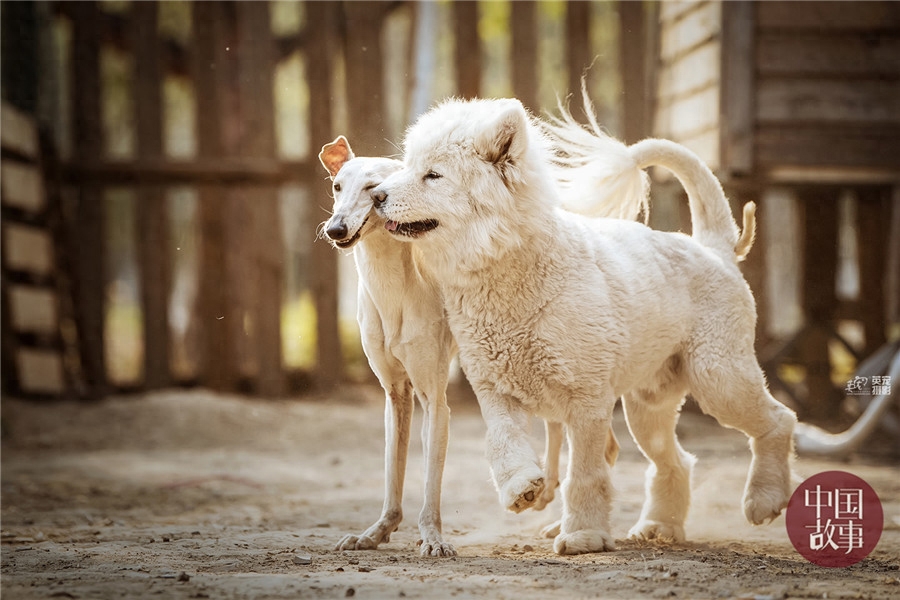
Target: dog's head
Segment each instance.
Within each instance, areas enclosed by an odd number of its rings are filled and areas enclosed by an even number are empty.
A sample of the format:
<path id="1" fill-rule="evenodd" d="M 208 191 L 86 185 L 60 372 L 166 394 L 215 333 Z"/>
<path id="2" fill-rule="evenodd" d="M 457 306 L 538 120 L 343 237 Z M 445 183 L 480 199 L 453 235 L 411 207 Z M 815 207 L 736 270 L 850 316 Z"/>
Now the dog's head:
<path id="1" fill-rule="evenodd" d="M 553 194 L 552 188 L 542 183 L 550 180 L 537 153 L 543 152 L 542 138 L 518 100 L 449 100 L 424 115 L 410 128 L 406 138 L 404 168 L 388 177 L 373 193 L 377 212 L 385 219 L 385 226 L 397 239 L 431 241 L 442 246 L 456 246 L 460 251 L 453 253 L 457 260 L 465 262 L 465 255 L 499 255 L 508 244 L 521 243 L 524 226 L 535 212 L 546 211 L 553 204 L 552 200 L 534 202 L 534 197 L 544 193 Z"/>
<path id="2" fill-rule="evenodd" d="M 372 157 L 355 157 L 345 136 L 340 136 L 323 147 L 319 155 L 320 162 L 331 175 L 334 204 L 332 215 L 323 226 L 324 235 L 337 247 L 344 249 L 349 248 L 370 232 L 383 226 L 383 220 L 374 213 L 372 191 L 390 175 L 402 167 L 402 163 L 393 159 Z"/>

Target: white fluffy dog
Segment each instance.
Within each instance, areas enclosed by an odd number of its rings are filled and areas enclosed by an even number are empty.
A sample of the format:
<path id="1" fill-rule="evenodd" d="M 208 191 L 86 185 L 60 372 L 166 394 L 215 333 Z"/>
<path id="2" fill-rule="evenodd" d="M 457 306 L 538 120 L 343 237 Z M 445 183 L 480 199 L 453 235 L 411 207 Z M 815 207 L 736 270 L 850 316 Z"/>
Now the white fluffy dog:
<path id="1" fill-rule="evenodd" d="M 320 150 L 319 159 L 331 176 L 334 199 L 333 215 L 323 226 L 323 232 L 337 248 L 353 250 L 359 277 L 359 321 L 363 346 L 371 367 L 386 393 L 385 430 L 385 495 L 381 518 L 360 535 L 346 535 L 336 544 L 338 550 L 371 549 L 388 540 L 402 519 L 402 497 L 414 393 L 424 410 L 422 440 L 426 458 L 424 505 L 419 516 L 420 551 L 423 556 L 454 556 L 455 549 L 442 539 L 440 508 L 442 474 L 447 450 L 449 413 L 446 397 L 447 377 L 450 360 L 457 350 L 450 334 L 436 282 L 420 271 L 409 246 L 396 241 L 385 231 L 383 219 L 375 213 L 370 191 L 390 174 L 403 168 L 401 162 L 387 158 L 355 157 L 346 137 L 340 136 Z M 545 464 L 548 484 L 534 502 L 534 508 L 542 509 L 553 499 L 558 480 L 560 450 L 563 438 L 562 424 L 547 421 Z M 620 449 L 611 429 L 605 451 L 606 460 L 612 466 Z M 585 202 L 580 208 L 596 212 L 604 209 Z"/>
<path id="2" fill-rule="evenodd" d="M 787 504 L 791 491 L 790 459 L 795 415 L 770 395 L 754 354 L 755 307 L 753 298 L 736 265 L 752 244 L 753 206 L 744 209 L 744 235 L 740 235 L 719 182 L 699 159 L 681 146 L 661 140 L 645 140 L 629 148 L 632 176 L 651 164 L 672 170 L 688 191 L 694 235 L 657 232 L 633 221 L 583 218 L 558 208 L 560 188 L 552 163 L 560 157 L 547 148 L 546 137 L 517 100 L 449 100 L 421 117 L 406 134 L 404 167 L 373 190 L 376 207 L 396 239 L 411 241 L 424 270 L 439 280 L 450 328 L 459 346 L 461 362 L 478 398 L 487 427 L 487 455 L 502 504 L 515 511 L 528 507 L 545 486 L 543 471 L 527 439 L 525 426 L 529 412 L 565 424 L 571 453 L 563 491 L 563 518 L 553 549 L 562 555 L 613 549 L 609 520 L 613 489 L 603 451 L 616 398 L 623 397 L 630 432 L 651 464 L 647 472 L 645 505 L 631 536 L 681 540 L 689 504 L 692 457 L 681 448 L 674 433 L 680 407 L 687 393 L 722 424 L 749 435 L 753 457 L 743 499 L 745 517 L 754 525 L 775 518 Z M 568 163 L 589 167 L 590 157 L 577 153 L 592 144 L 571 123 L 558 126 L 562 145 L 574 150 Z M 599 130 L 591 134 L 602 145 Z"/>

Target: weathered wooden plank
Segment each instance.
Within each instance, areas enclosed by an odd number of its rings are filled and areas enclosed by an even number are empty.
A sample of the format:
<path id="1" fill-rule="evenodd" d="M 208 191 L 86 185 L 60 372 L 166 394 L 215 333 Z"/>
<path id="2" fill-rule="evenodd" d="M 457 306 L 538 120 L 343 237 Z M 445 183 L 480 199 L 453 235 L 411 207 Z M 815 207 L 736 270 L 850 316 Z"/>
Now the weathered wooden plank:
<path id="1" fill-rule="evenodd" d="M 458 0 L 452 3 L 454 31 L 454 52 L 456 71 L 456 88 L 459 95 L 464 98 L 475 98 L 480 96 L 480 83 L 482 66 L 481 57 L 481 41 L 478 32 L 478 6 L 476 0 Z M 516 69 L 516 63 L 521 59 L 517 56 L 513 66 L 514 74 Z M 513 43 L 514 57 L 516 50 L 516 42 L 514 36 Z M 530 5 L 530 10 L 534 10 L 532 3 L 523 3 Z M 516 9 L 515 3 L 513 9 L 514 13 Z"/>
<path id="2" fill-rule="evenodd" d="M 900 124 L 900 81 L 858 81 L 763 79 L 758 84 L 756 114 L 759 121 L 769 123 L 779 121 L 789 122 L 808 121 L 839 123 L 881 123 Z"/>
<path id="3" fill-rule="evenodd" d="M 662 32 L 660 51 L 662 61 L 667 62 L 694 47 L 719 36 L 721 29 L 722 10 L 720 2 L 704 2 L 682 19 L 670 23 L 664 21 Z"/>
<path id="4" fill-rule="evenodd" d="M 343 355 L 340 341 L 338 319 L 338 255 L 329 245 L 310 237 L 309 257 L 312 267 L 310 286 L 315 301 L 317 346 L 316 384 L 325 389 L 336 386 L 343 378 Z M 321 24 L 310 31 L 310 45 L 306 57 L 307 73 L 310 81 L 330 82 L 336 48 L 338 41 L 336 30 L 337 17 L 334 4 L 328 3 L 308 3 L 307 8 L 309 21 Z M 320 147 L 334 138 L 332 127 L 333 112 L 332 103 L 332 91 L 328 85 L 317 85 L 310 88 L 310 99 L 309 128 L 314 147 Z M 319 165 L 311 165 L 303 172 L 307 175 L 311 200 L 306 208 L 307 223 L 316 223 L 322 220 L 321 206 L 326 203 L 327 185 L 322 179 Z M 350 142 L 356 148 L 356 142 L 354 137 Z"/>
<path id="5" fill-rule="evenodd" d="M 590 78 L 591 74 L 585 70 L 590 66 L 592 60 L 590 38 L 590 2 L 567 2 L 565 23 L 566 41 L 565 48 L 568 77 L 568 93 L 578 94 L 581 89 L 581 80 L 583 75 Z"/>
<path id="6" fill-rule="evenodd" d="M 695 10 L 702 9 L 704 4 L 708 4 L 708 0 L 668 0 L 664 2 L 660 2 L 660 20 L 667 22 L 681 18 L 691 10 Z"/>
<path id="7" fill-rule="evenodd" d="M 4 267 L 13 270 L 28 272 L 41 276 L 49 276 L 53 271 L 55 262 L 52 238 L 47 231 L 39 228 L 7 222 L 3 227 L 3 251 Z"/>
<path id="8" fill-rule="evenodd" d="M 11 285 L 8 291 L 8 299 L 10 306 L 11 325 L 16 332 L 23 333 L 33 333 L 48 336 L 57 336 L 59 331 L 59 320 L 57 299 L 52 289 L 21 285 Z"/>
<path id="9" fill-rule="evenodd" d="M 760 33 L 755 49 L 756 65 L 762 77 L 773 75 L 808 76 L 869 78 L 900 77 L 900 31 L 883 33 L 849 34 L 834 32 L 822 32 L 818 31 L 808 33 L 784 32 Z"/>
<path id="10" fill-rule="evenodd" d="M 819 1 L 803 2 L 778 0 L 756 3 L 758 25 L 761 29 L 776 28 L 800 29 L 869 30 L 888 30 L 900 27 L 900 4 L 892 1 Z"/>
<path id="11" fill-rule="evenodd" d="M 0 143 L 4 149 L 11 150 L 25 157 L 36 158 L 39 153 L 39 140 L 37 128 L 33 120 L 10 104 L 4 101 L 0 110 Z"/>
<path id="12" fill-rule="evenodd" d="M 806 367 L 807 402 L 805 407 L 808 417 L 826 420 L 834 417 L 838 407 L 839 397 L 830 381 L 831 368 L 828 347 L 828 330 L 833 324 L 837 309 L 836 288 L 838 221 L 838 201 L 841 189 L 837 187 L 810 186 L 797 188 L 797 197 L 800 203 L 804 226 L 803 241 L 803 305 L 806 324 L 812 326 L 802 338 L 800 346 L 800 359 Z"/>
<path id="13" fill-rule="evenodd" d="M 77 253 L 75 259 L 76 310 L 83 371 L 90 395 L 104 395 L 108 389 L 105 364 L 104 319 L 106 276 L 103 266 L 106 249 L 103 235 L 106 219 L 102 188 L 89 182 L 78 187 L 78 195 L 74 234 Z M 103 151 L 101 107 L 100 46 L 102 37 L 99 12 L 95 2 L 72 3 L 72 55 L 70 63 L 72 81 L 78 84 L 72 86 L 72 146 L 82 156 L 100 157 Z"/>
<path id="14" fill-rule="evenodd" d="M 164 188 L 157 185 L 143 185 L 137 191 L 136 241 L 139 265 L 144 345 L 143 383 L 146 388 L 161 388 L 170 384 L 170 334 L 168 310 L 171 287 L 171 261 L 168 206 Z M 155 2 L 142 2 L 134 4 L 129 34 L 134 51 L 135 71 L 141 75 L 136 78 L 134 95 L 138 161 L 149 159 L 160 160 L 163 154 L 162 84 L 161 45 L 157 27 L 159 3 Z"/>
<path id="15" fill-rule="evenodd" d="M 754 64 L 748 58 L 754 55 L 753 50 L 755 44 L 754 5 L 749 1 L 732 1 L 722 6 L 721 66 L 721 109 L 720 126 L 721 142 L 720 153 L 722 168 L 730 174 L 749 174 L 754 168 L 753 141 L 755 123 L 754 110 L 756 77 Z"/>
<path id="16" fill-rule="evenodd" d="M 284 250 L 277 190 L 271 186 L 253 186 L 241 191 L 252 205 L 248 229 L 251 250 L 247 265 L 252 269 L 248 274 L 254 293 L 251 303 L 255 327 L 253 333 L 254 343 L 253 352 L 258 366 L 257 392 L 271 397 L 282 393 L 284 384 L 282 364 L 281 321 L 283 290 Z M 244 151 L 257 156 L 275 157 L 276 149 L 274 114 L 274 90 L 275 46 L 271 31 L 268 3 L 240 3 L 237 5 L 239 38 L 253 40 L 241 54 L 238 63 L 239 87 L 244 125 L 242 144 Z"/>
<path id="17" fill-rule="evenodd" d="M 619 43 L 619 68 L 622 75 L 622 92 L 620 106 L 622 129 L 622 138 L 629 144 L 644 138 L 649 133 L 650 125 L 649 112 L 650 108 L 649 99 L 652 95 L 647 76 L 647 57 L 648 53 L 646 17 L 644 3 L 624 1 L 620 0 L 617 4 L 620 28 Z M 515 3 L 514 5 L 532 3 Z"/>
<path id="18" fill-rule="evenodd" d="M 346 72 L 346 93 L 349 100 L 349 129 L 354 135 L 353 147 L 358 154 L 367 156 L 391 154 L 393 149 L 383 135 L 386 129 L 384 103 L 383 53 L 381 46 L 381 34 L 384 17 L 389 7 L 388 3 L 348 0 L 342 3 L 345 19 L 344 52 Z M 365 90 L 365 94 L 357 93 L 360 89 Z"/>
<path id="19" fill-rule="evenodd" d="M 46 197 L 41 173 L 38 167 L 6 159 L 0 166 L 0 185 L 2 185 L 2 203 L 7 206 L 19 209 L 32 214 L 39 213 L 46 207 Z"/>
<path id="20" fill-rule="evenodd" d="M 679 140 L 684 145 L 696 153 L 714 172 L 721 168 L 720 151 L 720 133 L 718 129 L 714 127 L 703 131 L 694 133 Z"/>
<path id="21" fill-rule="evenodd" d="M 857 192 L 858 261 L 860 280 L 859 302 L 861 306 L 860 314 L 865 334 L 865 346 L 862 355 L 867 356 L 876 351 L 887 340 L 886 286 L 888 275 L 886 271 L 889 228 L 884 225 L 890 222 L 890 187 L 861 187 Z"/>
<path id="22" fill-rule="evenodd" d="M 657 109 L 655 125 L 655 135 L 679 141 L 696 133 L 718 126 L 719 110 L 719 86 L 710 86 L 691 95 L 674 101 L 668 105 L 660 104 Z"/>
<path id="23" fill-rule="evenodd" d="M 26 393 L 59 395 L 65 390 L 65 380 L 61 355 L 57 352 L 52 350 L 22 348 L 16 351 L 16 362 L 19 388 Z"/>
<path id="24" fill-rule="evenodd" d="M 537 2 L 514 2 L 511 6 L 512 82 L 514 95 L 529 109 L 536 112 L 538 108 L 538 85 L 537 68 L 538 62 L 537 45 Z M 479 58 L 475 80 L 480 82 L 480 71 L 481 67 Z M 475 18 L 474 28 L 477 40 L 477 9 L 473 9 Z M 461 68 L 462 63 L 457 59 L 457 69 Z M 455 1 L 454 8 L 464 3 Z M 480 45 L 475 45 L 476 50 L 480 51 Z"/>
<path id="25" fill-rule="evenodd" d="M 228 274 L 226 257 L 230 241 L 226 235 L 227 209 L 225 186 L 211 184 L 198 186 L 199 203 L 197 213 L 201 239 L 199 264 L 197 309 L 194 315 L 202 345 L 201 358 L 198 370 L 200 380 L 212 389 L 231 391 L 236 388 L 238 377 L 235 337 L 231 325 L 233 321 L 242 317 L 229 298 Z M 225 49 L 230 47 L 226 6 L 217 2 L 196 2 L 191 4 L 195 41 L 192 54 L 191 69 L 197 98 L 203 100 L 196 103 L 197 110 L 198 158 L 202 160 L 218 160 L 224 156 L 226 146 L 223 133 L 227 112 L 226 102 L 231 93 L 229 86 L 231 72 L 228 54 Z"/>
<path id="26" fill-rule="evenodd" d="M 659 82 L 658 97 L 663 101 L 668 101 L 691 94 L 718 82 L 720 78 L 721 64 L 721 46 L 718 41 L 712 39 L 694 48 L 667 65 L 659 75 Z"/>
<path id="27" fill-rule="evenodd" d="M 786 124 L 759 127 L 757 131 L 755 151 L 758 165 L 765 167 L 808 166 L 861 167 L 873 170 L 882 169 L 896 174 L 900 167 L 900 127 L 892 125 L 865 127 L 836 127 L 801 126 Z"/>

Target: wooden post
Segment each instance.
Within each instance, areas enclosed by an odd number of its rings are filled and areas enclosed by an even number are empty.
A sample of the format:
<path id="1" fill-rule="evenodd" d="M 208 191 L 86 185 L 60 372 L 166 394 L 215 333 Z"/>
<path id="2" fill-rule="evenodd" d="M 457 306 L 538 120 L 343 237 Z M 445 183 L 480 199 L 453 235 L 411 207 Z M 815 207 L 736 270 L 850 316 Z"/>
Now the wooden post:
<path id="1" fill-rule="evenodd" d="M 317 154 L 317 149 L 334 138 L 336 133 L 332 130 L 332 96 L 331 83 L 337 40 L 335 35 L 336 17 L 334 4 L 322 2 L 312 2 L 306 4 L 308 22 L 317 24 L 310 28 L 307 49 L 305 57 L 308 80 L 319 83 L 310 88 L 310 121 L 309 125 L 312 152 Z M 323 240 L 315 240 L 310 251 L 311 273 L 311 290 L 314 296 L 317 319 L 317 356 L 316 383 L 323 389 L 332 388 L 343 379 L 343 358 L 340 342 L 338 320 L 338 301 L 337 252 Z M 318 223 L 323 217 L 321 206 L 328 205 L 329 188 L 325 174 L 316 158 L 312 158 L 307 180 L 312 200 L 307 208 L 307 222 Z M 356 139 L 352 138 L 351 143 L 356 149 Z"/>
<path id="2" fill-rule="evenodd" d="M 766 347 L 771 340 L 769 336 L 769 304 L 767 295 L 765 266 L 766 262 L 766 228 L 762 225 L 764 221 L 764 212 L 767 208 L 763 199 L 765 195 L 755 188 L 747 187 L 739 190 L 729 189 L 728 191 L 734 213 L 738 216 L 738 225 L 742 227 L 741 218 L 743 207 L 748 201 L 754 201 L 757 207 L 756 214 L 756 237 L 752 248 L 746 259 L 741 265 L 741 270 L 753 293 L 756 305 L 757 321 L 755 346 L 758 354 Z"/>
<path id="3" fill-rule="evenodd" d="M 568 93 L 575 94 L 575 98 L 580 98 L 581 82 L 582 76 L 588 77 L 587 70 L 592 61 L 590 38 L 590 16 L 591 6 L 589 2 L 567 2 L 565 23 L 566 37 L 566 62 L 568 70 Z"/>
<path id="4" fill-rule="evenodd" d="M 648 110 L 647 94 L 646 59 L 645 52 L 647 47 L 644 8 L 642 2 L 620 0 L 617 4 L 620 27 L 619 32 L 619 64 L 622 80 L 622 100 L 621 107 L 622 139 L 630 145 L 646 137 L 650 132 L 651 126 Z"/>
<path id="5" fill-rule="evenodd" d="M 93 184 L 82 184 L 79 191 L 74 236 L 76 246 L 76 288 L 79 335 L 84 374 L 89 396 L 103 396 L 108 390 L 105 362 L 104 322 L 106 275 L 104 271 L 106 245 L 104 232 L 105 214 L 102 188 Z M 80 156 L 94 158 L 103 155 L 100 100 L 100 45 L 99 16 L 95 2 L 78 2 L 71 7 L 73 21 L 72 60 L 72 118 L 73 146 Z"/>
<path id="6" fill-rule="evenodd" d="M 512 81 L 514 94 L 523 104 L 527 108 L 536 113 L 539 109 L 537 69 L 538 61 L 538 54 L 536 10 L 537 6 L 536 2 L 513 2 L 511 6 L 512 70 Z M 461 64 L 458 59 L 457 64 Z"/>
<path id="7" fill-rule="evenodd" d="M 346 94 L 349 111 L 349 129 L 354 135 L 353 148 L 357 154 L 363 156 L 379 156 L 392 153 L 394 149 L 386 138 L 387 129 L 384 111 L 383 55 L 381 47 L 381 34 L 384 16 L 389 7 L 388 3 L 351 0 L 342 3 L 346 28 L 344 41 L 346 77 Z M 310 18 L 310 31 L 313 35 L 322 27 Z M 317 3 L 307 3 L 307 12 Z"/>
<path id="8" fill-rule="evenodd" d="M 722 32 L 721 36 L 722 54 L 721 81 L 720 153 L 722 169 L 731 175 L 746 175 L 752 173 L 754 168 L 754 140 L 756 84 L 755 75 L 755 3 L 745 0 L 722 2 Z"/>
<path id="9" fill-rule="evenodd" d="M 141 184 L 137 191 L 136 242 L 140 267 L 142 311 L 144 342 L 144 387 L 151 389 L 166 387 L 170 382 L 170 332 L 168 306 L 171 283 L 169 220 L 165 190 L 161 185 Z M 162 87 L 161 45 L 157 31 L 158 2 L 141 2 L 133 5 L 130 23 L 136 73 L 134 94 L 138 160 L 160 160 L 163 155 L 161 95 Z"/>
<path id="10" fill-rule="evenodd" d="M 284 246 L 282 236 L 278 193 L 274 185 L 241 189 L 241 199 L 247 209 L 246 214 L 250 217 L 248 257 L 252 271 L 247 273 L 253 289 L 250 306 L 254 324 L 253 338 L 253 353 L 258 364 L 257 377 L 257 391 L 267 397 L 283 393 L 283 377 L 281 343 L 281 314 L 283 295 Z M 237 3 L 238 38 L 242 41 L 238 55 L 238 75 L 242 125 L 242 153 L 253 157 L 276 160 L 276 148 L 274 114 L 274 81 L 275 49 L 267 2 Z"/>
<path id="11" fill-rule="evenodd" d="M 454 24 L 456 79 L 456 88 L 459 95 L 464 98 L 477 98 L 480 94 L 480 83 L 482 66 L 481 55 L 481 45 L 478 30 L 478 3 L 474 0 L 456 0 L 452 5 Z M 514 41 L 514 53 L 513 68 L 515 73 L 517 60 Z M 531 6 L 532 2 L 518 3 L 513 3 L 513 13 L 518 5 L 523 4 Z"/>
<path id="12" fill-rule="evenodd" d="M 890 211 L 889 196 L 890 188 L 880 187 L 867 187 L 857 189 L 857 200 L 858 252 L 860 283 L 860 297 L 859 301 L 865 334 L 865 344 L 863 356 L 867 356 L 877 350 L 886 340 L 887 331 L 886 322 L 886 270 Z"/>
<path id="13" fill-rule="evenodd" d="M 199 187 L 198 219 L 201 238 L 198 296 L 196 317 L 203 347 L 199 370 L 199 381 L 214 390 L 229 391 L 235 389 L 238 376 L 236 365 L 234 331 L 230 321 L 237 319 L 237 313 L 230 302 L 226 263 L 225 215 L 224 185 L 206 184 Z M 226 35 L 224 6 L 217 2 L 192 2 L 194 38 L 191 69 L 195 87 L 197 114 L 198 156 L 202 159 L 221 158 L 224 154 L 223 131 L 225 127 L 226 102 L 228 95 L 228 75 L 226 51 Z"/>
<path id="14" fill-rule="evenodd" d="M 801 343 L 800 355 L 807 372 L 806 379 L 808 394 L 807 416 L 813 420 L 821 422 L 835 418 L 838 408 L 838 396 L 830 379 L 831 368 L 828 347 L 830 333 L 834 321 L 836 305 L 836 289 L 839 188 L 819 186 L 798 189 L 797 196 L 802 208 L 804 225 L 803 258 L 803 306 L 809 328 Z"/>

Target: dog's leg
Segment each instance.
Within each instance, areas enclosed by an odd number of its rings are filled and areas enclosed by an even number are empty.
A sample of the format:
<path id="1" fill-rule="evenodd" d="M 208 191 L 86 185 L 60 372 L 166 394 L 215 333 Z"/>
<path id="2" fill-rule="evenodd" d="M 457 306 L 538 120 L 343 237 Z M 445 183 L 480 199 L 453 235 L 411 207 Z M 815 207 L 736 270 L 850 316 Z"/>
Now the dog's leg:
<path id="1" fill-rule="evenodd" d="M 555 491 L 559 484 L 559 470 L 560 452 L 564 437 L 563 424 L 545 420 L 545 450 L 543 463 L 546 474 L 546 478 L 544 490 L 534 505 L 534 510 L 543 510 L 555 497 Z"/>
<path id="2" fill-rule="evenodd" d="M 416 394 L 423 409 L 424 415 L 422 430 L 422 441 L 426 463 L 425 476 L 424 504 L 419 516 L 420 548 L 420 555 L 437 557 L 457 555 L 456 551 L 451 544 L 444 542 L 442 537 L 441 500 L 442 478 L 448 444 L 450 411 L 447 404 L 446 393 L 446 380 L 431 386 L 435 390 L 427 394 L 417 391 Z"/>
<path id="3" fill-rule="evenodd" d="M 748 436 L 753 457 L 743 497 L 744 515 L 751 524 L 760 524 L 774 520 L 787 505 L 793 488 L 790 463 L 793 453 L 793 432 L 797 417 L 792 411 L 772 397 L 766 388 L 764 376 L 752 352 L 748 351 L 730 361 L 721 360 L 729 353 L 718 352 L 704 353 L 692 359 L 689 365 L 692 393 L 703 411 L 715 417 L 722 425 L 740 430 Z"/>
<path id="4" fill-rule="evenodd" d="M 407 459 L 412 414 L 413 410 L 412 385 L 406 380 L 386 386 L 385 427 L 385 495 L 381 518 L 359 535 L 350 534 L 343 537 L 336 546 L 335 550 L 352 550 L 375 549 L 379 544 L 388 542 L 392 533 L 396 531 L 402 519 L 402 495 Z"/>
<path id="5" fill-rule="evenodd" d="M 562 486 L 562 492 L 564 504 L 561 531 L 554 541 L 554 550 L 559 554 L 577 554 L 613 550 L 615 546 L 610 532 L 610 512 L 613 493 L 609 466 L 605 458 L 605 450 L 610 429 L 610 421 L 608 417 L 581 414 L 566 423 L 570 455 L 567 475 Z"/>
<path id="6" fill-rule="evenodd" d="M 527 429 L 529 422 L 529 415 L 520 402 L 510 397 L 489 392 L 477 393 L 483 418 L 487 427 L 486 442 L 486 453 L 491 466 L 492 476 L 500 497 L 501 504 L 512 512 L 520 512 L 533 506 L 543 491 L 545 484 L 544 473 L 530 444 Z"/>
<path id="7" fill-rule="evenodd" d="M 629 537 L 675 542 L 685 540 L 684 526 L 690 502 L 690 480 L 695 458 L 681 448 L 676 436 L 675 430 L 683 397 L 683 389 L 672 388 L 652 394 L 644 392 L 625 395 L 623 403 L 627 422 L 633 437 L 644 455 L 651 463 L 646 472 L 645 500 L 640 518 L 629 532 Z"/>

